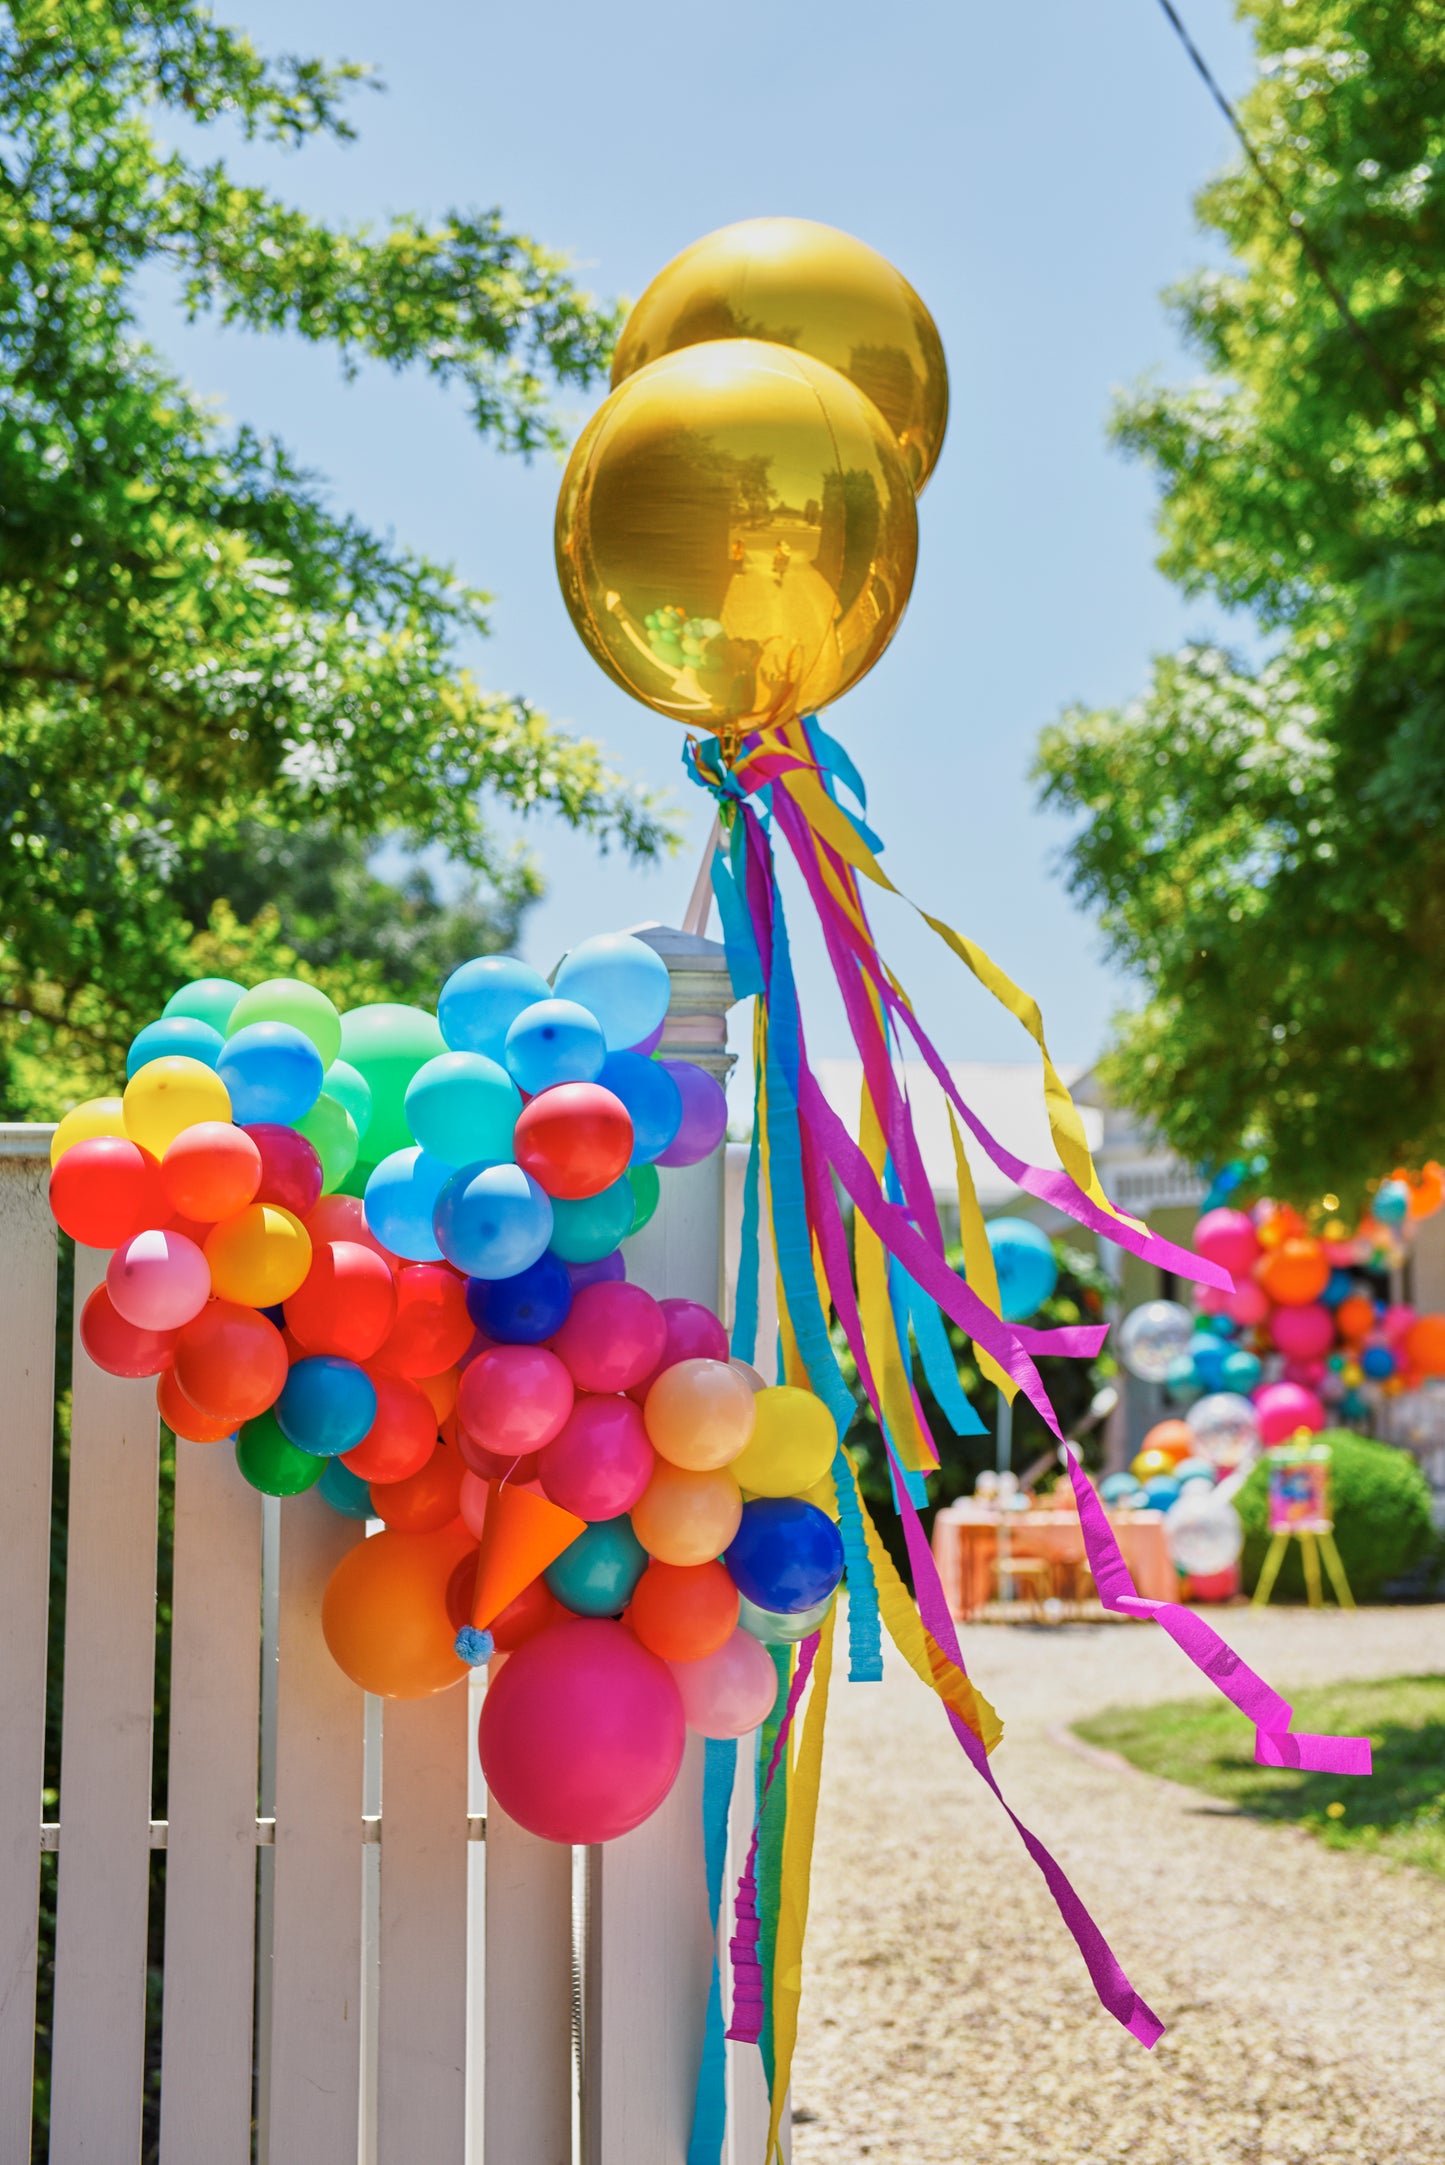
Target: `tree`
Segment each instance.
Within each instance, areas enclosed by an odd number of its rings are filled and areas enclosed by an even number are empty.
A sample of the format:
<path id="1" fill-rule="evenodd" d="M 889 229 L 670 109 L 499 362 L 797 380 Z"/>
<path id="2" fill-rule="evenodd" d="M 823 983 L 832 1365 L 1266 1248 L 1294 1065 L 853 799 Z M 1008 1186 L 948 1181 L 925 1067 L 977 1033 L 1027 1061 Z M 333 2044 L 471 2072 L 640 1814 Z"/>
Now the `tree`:
<path id="1" fill-rule="evenodd" d="M 487 693 L 458 659 L 460 644 L 486 629 L 485 597 L 329 508 L 322 487 L 278 444 L 222 422 L 137 336 L 132 289 L 157 264 L 179 279 L 190 312 L 332 345 L 347 371 L 369 360 L 419 368 L 463 393 L 479 433 L 523 454 L 561 442 L 548 386 L 588 384 L 605 365 L 616 317 L 577 291 L 561 262 L 489 211 L 359 230 L 329 226 L 159 140 L 151 119 L 158 106 L 188 135 L 222 121 L 284 145 L 350 133 L 344 102 L 362 70 L 296 58 L 268 60 L 191 0 L 0 0 L 0 1058 L 8 1113 L 39 1112 L 113 1073 L 119 1052 L 214 937 L 244 949 L 250 928 L 212 876 L 227 861 L 238 879 L 261 830 L 331 835 L 343 851 L 392 831 L 444 850 L 510 910 L 533 878 L 492 842 L 483 797 L 553 809 L 606 844 L 648 855 L 669 839 L 654 804 L 609 773 L 596 746 L 561 735 L 522 698 Z M 268 919 L 252 943 L 270 951 L 278 928 Z"/>
<path id="2" fill-rule="evenodd" d="M 1143 1004 L 1120 1020 L 1107 1066 L 1114 1089 L 1195 1160 L 1265 1152 L 1270 1187 L 1303 1203 L 1327 1190 L 1354 1197 L 1371 1178 L 1445 1151 L 1445 505 L 1445 16 L 1405 0 L 1246 0 L 1262 65 L 1240 115 L 1264 173 L 1242 160 L 1199 197 L 1200 218 L 1229 241 L 1234 268 L 1196 274 L 1172 294 L 1173 307 L 1208 374 L 1182 391 L 1144 387 L 1119 406 L 1115 434 L 1162 477 L 1162 568 L 1183 589 L 1251 617 L 1266 639 L 1262 661 L 1205 644 L 1159 660 L 1143 697 L 1124 710 L 1071 711 L 1041 740 L 1043 799 L 1084 817 L 1066 858 L 1071 890 L 1098 911 L 1110 950 L 1143 985 Z"/>

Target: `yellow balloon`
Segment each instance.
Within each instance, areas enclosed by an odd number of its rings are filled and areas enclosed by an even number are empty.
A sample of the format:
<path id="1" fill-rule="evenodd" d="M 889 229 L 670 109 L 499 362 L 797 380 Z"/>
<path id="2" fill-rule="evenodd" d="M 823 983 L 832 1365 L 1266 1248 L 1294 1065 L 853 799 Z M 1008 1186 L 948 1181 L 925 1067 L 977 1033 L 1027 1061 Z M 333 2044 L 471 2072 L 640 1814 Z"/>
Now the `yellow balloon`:
<path id="1" fill-rule="evenodd" d="M 828 365 L 776 345 L 742 339 L 693 346 L 659 359 L 622 382 L 584 430 L 570 458 L 557 507 L 556 556 L 563 596 L 577 631 L 601 667 L 631 694 L 674 720 L 734 740 L 747 731 L 817 709 L 838 698 L 879 659 L 900 620 L 911 589 L 917 554 L 917 513 L 907 469 L 876 406 Z"/>
<path id="2" fill-rule="evenodd" d="M 202 1121 L 231 1121 L 230 1097 L 218 1074 L 202 1062 L 184 1055 L 167 1055 L 141 1066 L 126 1086 L 123 1098 L 125 1130 L 130 1138 L 159 1157 L 183 1129 Z"/>
<path id="3" fill-rule="evenodd" d="M 636 1538 L 654 1559 L 688 1567 L 717 1559 L 735 1536 L 741 1521 L 743 1496 L 728 1467 L 707 1471 L 687 1471 L 660 1458 L 645 1493 L 629 1514 Z"/>
<path id="4" fill-rule="evenodd" d="M 675 1465 L 699 1472 L 729 1465 L 743 1454 L 754 1432 L 756 1399 L 745 1379 L 725 1361 L 692 1357 L 662 1371 L 650 1388 L 643 1409 L 648 1438 L 660 1456 Z"/>
<path id="5" fill-rule="evenodd" d="M 124 1138 L 128 1135 L 124 1114 L 124 1101 L 119 1097 L 106 1097 L 86 1101 L 72 1108 L 57 1125 L 50 1147 L 50 1161 L 53 1168 L 64 1154 L 77 1143 L 97 1137 Z"/>
<path id="6" fill-rule="evenodd" d="M 799 1495 L 827 1475 L 837 1446 L 836 1424 L 822 1401 L 810 1392 L 797 1386 L 784 1385 L 762 1389 L 754 1396 L 755 1424 L 751 1442 L 729 1467 L 742 1489 L 753 1495 L 775 1497 Z"/>
<path id="7" fill-rule="evenodd" d="M 211 1271 L 212 1289 L 218 1298 L 256 1307 L 272 1306 L 291 1297 L 305 1280 L 311 1266 L 312 1244 L 299 1219 L 281 1206 L 254 1203 L 214 1226 L 204 1242 L 204 1252 Z"/>
<path id="8" fill-rule="evenodd" d="M 932 318 L 915 290 L 881 254 L 851 235 L 810 220 L 772 217 L 749 220 L 720 229 L 680 252 L 649 285 L 623 326 L 612 369 L 614 387 L 660 355 L 702 342 L 744 338 L 772 342 L 819 359 L 852 381 L 880 410 L 902 453 L 914 487 L 921 491 L 940 453 L 948 415 L 948 378 L 942 342 Z"/>

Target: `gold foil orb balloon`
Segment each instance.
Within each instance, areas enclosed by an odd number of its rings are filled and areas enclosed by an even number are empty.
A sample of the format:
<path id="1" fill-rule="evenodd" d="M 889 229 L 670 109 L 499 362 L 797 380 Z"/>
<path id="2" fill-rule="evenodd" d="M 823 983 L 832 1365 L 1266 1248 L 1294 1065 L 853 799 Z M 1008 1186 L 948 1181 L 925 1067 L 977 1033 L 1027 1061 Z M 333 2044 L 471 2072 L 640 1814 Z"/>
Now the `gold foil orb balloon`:
<path id="1" fill-rule="evenodd" d="M 555 526 L 559 578 L 573 623 L 596 660 L 623 688 L 661 713 L 734 743 L 746 731 L 817 709 L 840 696 L 878 660 L 902 617 L 914 577 L 918 525 L 910 477 L 887 425 L 875 405 L 827 364 L 774 344 L 735 339 L 685 347 L 630 376 L 614 391 L 580 436 L 564 477 Z"/>
<path id="2" fill-rule="evenodd" d="M 823 361 L 853 382 L 879 409 L 900 446 L 915 489 L 921 491 L 939 455 L 949 409 L 947 371 L 940 334 L 918 294 L 887 260 L 866 244 L 830 226 L 802 219 L 760 218 L 725 227 L 684 249 L 649 285 L 625 322 L 614 358 L 613 386 L 666 353 L 707 341 L 753 339 L 776 343 Z"/>

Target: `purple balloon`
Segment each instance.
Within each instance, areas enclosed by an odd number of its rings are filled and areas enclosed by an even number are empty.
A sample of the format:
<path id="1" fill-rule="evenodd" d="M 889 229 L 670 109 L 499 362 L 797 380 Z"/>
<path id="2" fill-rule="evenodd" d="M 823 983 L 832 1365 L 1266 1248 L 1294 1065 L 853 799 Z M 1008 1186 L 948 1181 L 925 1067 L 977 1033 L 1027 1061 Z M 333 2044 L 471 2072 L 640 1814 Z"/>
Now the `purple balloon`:
<path id="1" fill-rule="evenodd" d="M 689 1166 L 709 1156 L 724 1138 L 727 1122 L 727 1098 L 722 1084 L 701 1067 L 684 1060 L 666 1060 L 659 1063 L 673 1076 L 683 1096 L 682 1122 L 672 1143 L 653 1161 L 660 1166 L 677 1167 Z"/>
<path id="2" fill-rule="evenodd" d="M 626 1281 L 626 1265 L 619 1249 L 598 1260 L 585 1263 L 568 1263 L 564 1264 L 570 1279 L 574 1293 L 597 1283 Z"/>
<path id="3" fill-rule="evenodd" d="M 666 1018 L 663 1019 L 647 1037 L 629 1049 L 643 1056 L 650 1056 L 661 1042 Z"/>

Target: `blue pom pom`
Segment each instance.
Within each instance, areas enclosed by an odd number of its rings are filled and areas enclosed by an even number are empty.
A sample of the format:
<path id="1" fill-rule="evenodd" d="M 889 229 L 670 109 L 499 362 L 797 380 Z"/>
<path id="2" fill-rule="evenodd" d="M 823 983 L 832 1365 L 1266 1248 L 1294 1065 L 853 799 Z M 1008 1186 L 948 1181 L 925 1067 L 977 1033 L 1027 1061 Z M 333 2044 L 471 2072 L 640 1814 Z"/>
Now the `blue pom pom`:
<path id="1" fill-rule="evenodd" d="M 494 1641 L 491 1633 L 468 1625 L 461 1628 L 456 1634 L 454 1649 L 459 1659 L 472 1667 L 485 1665 L 492 1657 L 494 1650 Z"/>

